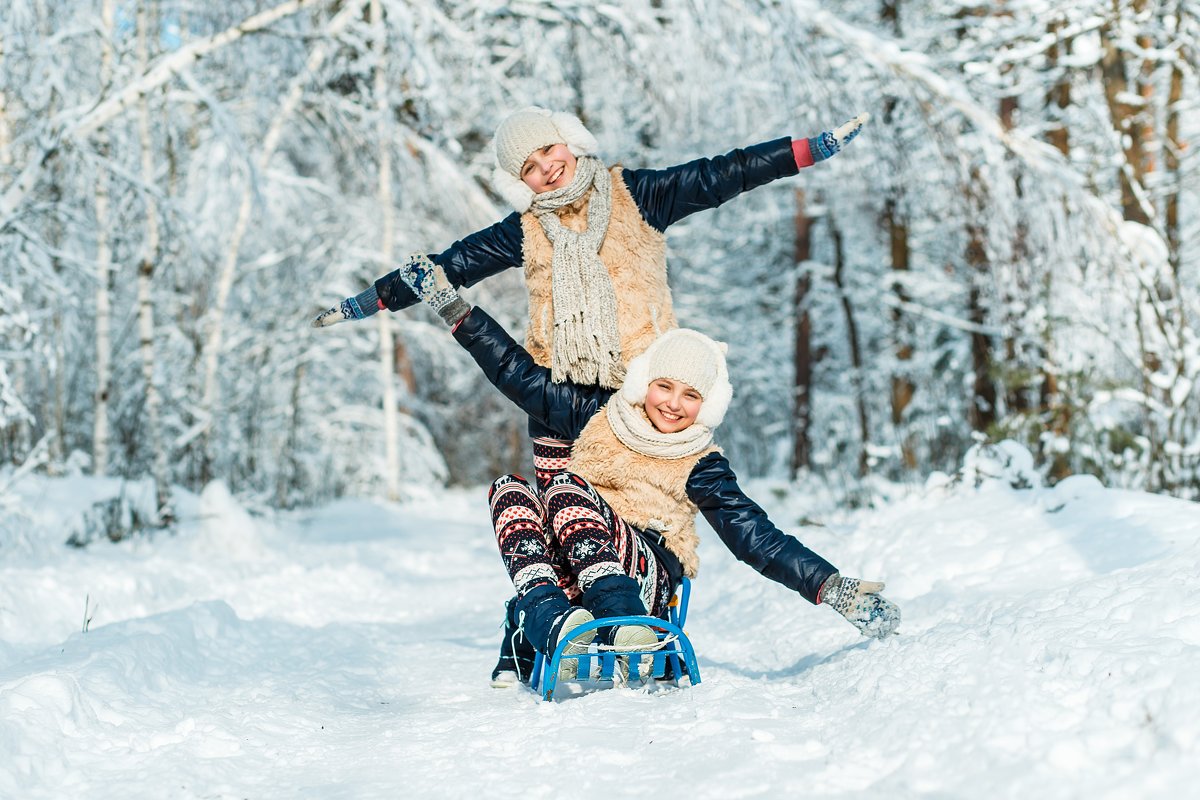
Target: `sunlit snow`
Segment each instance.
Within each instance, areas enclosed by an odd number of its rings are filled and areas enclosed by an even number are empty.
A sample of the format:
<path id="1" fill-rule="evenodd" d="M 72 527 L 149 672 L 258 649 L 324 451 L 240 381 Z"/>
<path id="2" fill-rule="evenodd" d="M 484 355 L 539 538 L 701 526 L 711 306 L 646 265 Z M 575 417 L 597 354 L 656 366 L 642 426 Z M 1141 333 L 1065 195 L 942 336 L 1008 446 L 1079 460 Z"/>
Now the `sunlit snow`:
<path id="1" fill-rule="evenodd" d="M 882 644 L 864 640 L 834 612 L 811 605 L 733 560 L 707 528 L 687 629 L 699 652 L 702 684 L 659 692 L 620 688 L 544 704 L 530 691 L 490 689 L 503 601 L 511 590 L 496 555 L 483 490 L 438 491 L 398 504 L 348 500 L 294 515 L 252 516 L 218 483 L 198 497 L 178 494 L 181 519 L 177 533 L 74 549 L 61 543 L 93 500 L 119 492 L 117 481 L 26 477 L 14 490 L 0 537 L 0 797 L 596 797 L 668 792 L 681 797 L 1190 797 L 1200 776 L 1200 602 L 1193 589 L 1200 567 L 1200 514 L 1195 503 L 1107 488 L 1087 476 L 1025 489 L 1027 453 L 1004 447 L 972 452 L 958 476 L 942 476 L 881 508 L 847 515 L 822 512 L 802 486 L 749 484 L 776 520 L 851 575 L 883 580 L 905 614 L 901 634 Z M 799 528 L 801 516 L 826 522 Z"/>

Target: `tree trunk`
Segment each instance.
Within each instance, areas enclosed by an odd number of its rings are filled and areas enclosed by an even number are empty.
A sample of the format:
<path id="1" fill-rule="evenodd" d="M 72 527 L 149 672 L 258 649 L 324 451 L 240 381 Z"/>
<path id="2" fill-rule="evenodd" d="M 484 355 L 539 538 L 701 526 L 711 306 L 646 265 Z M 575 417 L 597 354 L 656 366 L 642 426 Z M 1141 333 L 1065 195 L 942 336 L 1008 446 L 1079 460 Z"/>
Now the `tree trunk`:
<path id="1" fill-rule="evenodd" d="M 1154 102 L 1154 83 L 1155 61 L 1150 58 L 1142 58 L 1137 83 L 1137 93 L 1140 100 L 1139 109 L 1134 121 L 1140 159 L 1135 165 L 1135 175 L 1140 185 L 1144 187 L 1147 182 L 1146 176 L 1155 171 L 1156 167 L 1154 156 L 1157 144 L 1156 139 Z M 1155 47 L 1154 39 L 1150 35 L 1142 34 L 1137 37 L 1136 42 L 1142 53 L 1150 53 Z M 1140 14 L 1143 10 L 1146 0 L 1135 0 L 1135 11 Z"/>
<path id="2" fill-rule="evenodd" d="M 63 306 L 55 302 L 52 313 L 50 345 L 52 354 L 51 363 L 46 365 L 52 394 L 48 421 L 46 426 L 49 432 L 47 446 L 47 471 L 51 474 L 58 474 L 63 465 L 66 451 L 66 385 L 67 357 Z M 64 224 L 62 214 L 48 215 L 46 235 L 51 265 L 57 285 L 64 285 L 62 257 L 58 255 L 64 251 Z M 47 195 L 50 208 L 60 208 L 63 202 L 64 190 L 63 165 L 59 162 L 50 165 L 50 177 Z M 48 104 L 48 113 L 51 117 L 59 112 L 60 94 L 56 91 L 51 94 Z M 4 226 L 0 220 L 0 230 Z"/>
<path id="3" fill-rule="evenodd" d="M 870 430 L 860 342 L 857 323 L 853 307 L 843 279 L 844 253 L 841 234 L 835 225 L 831 224 L 831 232 L 835 248 L 834 283 L 838 290 L 845 318 L 849 346 L 851 357 L 853 387 L 855 392 L 860 432 L 860 440 L 858 458 L 858 477 L 865 477 L 869 469 L 869 452 Z"/>
<path id="4" fill-rule="evenodd" d="M 7 100 L 4 83 L 0 81 L 0 167 L 10 167 L 14 161 L 11 151 L 11 130 L 8 118 Z M 0 75 L 6 74 L 4 67 L 5 54 L 4 49 L 4 32 L 0 29 Z"/>
<path id="5" fill-rule="evenodd" d="M 302 356 L 294 370 L 291 390 L 288 429 L 283 457 L 284 465 L 279 471 L 277 478 L 276 503 L 280 508 L 289 508 L 293 506 L 293 489 L 302 489 L 300 481 L 300 460 L 297 456 L 300 443 L 301 409 L 303 381 L 308 366 Z"/>
<path id="6" fill-rule="evenodd" d="M 891 32 L 894 37 L 899 38 L 902 36 L 902 31 L 900 15 L 900 0 L 881 0 L 881 7 L 880 16 L 881 20 L 885 25 L 890 26 Z"/>
<path id="7" fill-rule="evenodd" d="M 1051 310 L 1054 294 L 1053 285 L 1055 270 L 1046 269 L 1042 278 L 1041 303 L 1046 312 L 1040 339 L 1041 364 L 1039 368 L 1041 381 L 1037 400 L 1045 428 L 1057 438 L 1069 439 L 1073 417 L 1073 408 L 1063 394 L 1054 349 L 1054 314 Z M 1049 143 L 1069 158 L 1071 149 L 1070 131 L 1064 117 L 1072 103 L 1070 67 L 1060 67 L 1062 57 L 1072 55 L 1073 38 L 1061 38 L 1061 33 L 1067 24 L 1065 16 L 1050 22 L 1048 32 L 1055 36 L 1055 42 L 1047 51 L 1047 66 L 1050 71 L 1062 70 L 1055 83 L 1045 96 L 1046 117 L 1053 121 L 1046 133 Z M 1073 472 L 1068 453 L 1054 445 L 1046 455 L 1049 461 L 1048 476 L 1054 483 L 1067 477 Z"/>
<path id="8" fill-rule="evenodd" d="M 144 94 L 138 101 L 138 123 L 141 146 L 141 175 L 144 188 L 146 212 L 146 236 L 138 272 L 138 331 L 144 384 L 146 424 L 142 429 L 149 441 L 152 474 L 156 490 L 156 515 L 159 524 L 167 524 L 173 516 L 170 506 L 170 480 L 167 456 L 163 442 L 160 415 L 161 401 L 156 382 L 156 345 L 153 300 L 153 277 L 159 254 L 159 235 L 158 207 L 154 189 L 156 180 L 148 100 Z M 144 73 L 148 64 L 149 0 L 143 0 L 137 7 L 137 46 L 139 66 Z"/>
<path id="9" fill-rule="evenodd" d="M 394 350 L 393 370 L 400 379 L 406 393 L 411 396 L 415 394 L 417 385 L 415 369 L 406 342 L 401 338 L 396 338 Z"/>
<path id="10" fill-rule="evenodd" d="M 1069 69 L 1063 67 L 1063 71 L 1046 95 L 1047 118 L 1053 121 L 1046 135 L 1048 142 L 1066 156 L 1070 155 L 1070 141 L 1069 130 L 1064 119 L 1064 113 L 1071 105 L 1071 83 Z M 1047 66 L 1050 72 L 1058 71 L 1062 52 L 1070 56 L 1072 48 L 1072 39 L 1059 40 L 1059 34 L 1066 25 L 1066 17 L 1060 17 L 1048 25 L 1048 32 L 1055 36 L 1055 43 L 1047 49 Z"/>
<path id="11" fill-rule="evenodd" d="M 65 459 L 67 434 L 66 427 L 66 407 L 67 401 L 66 382 L 67 360 L 66 337 L 62 312 L 56 308 L 53 319 L 53 345 L 56 363 L 53 372 L 54 396 L 53 407 L 53 435 L 49 441 L 48 464 L 48 472 L 53 475 L 60 474 Z M 61 258 L 53 255 L 52 260 L 55 276 L 61 276 L 62 270 Z M 49 237 L 56 250 L 61 246 L 61 231 L 57 231 Z M 56 188 L 55 194 L 60 195 Z"/>
<path id="12" fill-rule="evenodd" d="M 791 471 L 793 479 L 802 471 L 812 468 L 810 431 L 812 418 L 813 358 L 811 335 L 812 325 L 808 301 L 808 296 L 811 289 L 811 274 L 806 263 L 811 259 L 811 230 L 813 219 L 807 215 L 804 190 L 796 190 L 796 197 L 794 258 L 798 272 L 796 282 L 793 308 L 795 323 L 794 362 L 794 384 L 793 443 L 791 465 Z"/>
<path id="13" fill-rule="evenodd" d="M 93 474 L 106 475 L 109 463 L 109 404 L 111 385 L 111 296 L 113 277 L 111 250 L 108 237 L 109 219 L 109 196 L 107 166 L 109 155 L 109 143 L 107 133 L 103 130 L 97 133 L 96 149 L 101 161 L 96 175 L 95 196 L 96 244 L 95 340 L 96 352 L 96 382 L 93 413 L 94 417 L 92 449 Z M 102 91 L 111 83 L 113 54 L 111 42 L 114 29 L 114 0 L 104 0 L 101 10 L 103 40 L 100 69 Z"/>
<path id="14" fill-rule="evenodd" d="M 382 218 L 380 250 L 381 264 L 390 265 L 394 259 L 395 219 L 391 179 L 391 113 L 386 75 L 386 28 L 383 18 L 380 0 L 370 0 L 370 22 L 374 35 L 372 46 L 375 58 L 374 71 L 374 88 L 378 121 L 378 150 L 379 154 L 378 201 Z M 394 361 L 395 348 L 391 313 L 380 313 L 376 315 L 379 334 L 379 359 L 382 393 L 386 462 L 386 483 L 388 498 L 394 501 L 400 499 L 400 484 L 399 428 Z"/>
<path id="15" fill-rule="evenodd" d="M 986 230 L 985 223 L 986 205 L 978 169 L 972 169 L 965 196 L 969 217 L 966 230 L 967 240 L 965 260 L 970 272 L 970 287 L 968 295 L 968 318 L 973 324 L 971 335 L 971 346 L 973 377 L 973 387 L 968 416 L 972 431 L 987 432 L 996 422 L 997 391 L 993 377 L 993 344 L 989 335 L 985 332 L 987 321 L 983 287 L 990 276 L 991 266 L 986 247 Z"/>
<path id="16" fill-rule="evenodd" d="M 1123 161 L 1118 168 L 1122 210 L 1125 219 L 1145 224 L 1150 224 L 1151 212 L 1148 200 L 1145 195 L 1143 177 L 1146 164 L 1144 145 L 1144 129 L 1138 118 L 1143 109 L 1130 102 L 1129 83 L 1125 53 L 1121 49 L 1118 39 L 1121 9 L 1121 0 L 1113 0 L 1113 19 L 1100 28 L 1102 52 L 1101 69 L 1104 92 L 1113 128 L 1121 138 Z M 1134 12 L 1138 12 L 1146 0 L 1134 0 Z"/>
<path id="17" fill-rule="evenodd" d="M 910 267 L 907 223 L 899 218 L 898 205 L 895 197 L 889 197 L 885 203 L 884 215 L 890 246 L 891 268 L 896 276 L 893 285 L 899 304 L 891 311 L 897 369 L 891 380 L 891 421 L 901 447 L 902 465 L 911 471 L 917 467 L 916 453 L 910 437 L 904 431 L 905 412 L 915 396 L 915 386 L 904 372 L 903 365 L 912 360 L 914 353 L 908 323 L 902 308 L 910 299 L 901 277 L 909 272 Z"/>
<path id="18" fill-rule="evenodd" d="M 1011 131 L 1015 126 L 1015 115 L 1019 108 L 1019 97 L 1014 87 L 1011 94 L 1002 95 L 999 100 L 998 117 L 1002 126 L 1005 131 Z M 1006 64 L 1000 68 L 1000 80 L 1010 85 L 1014 82 L 1011 76 L 1012 64 Z"/>
<path id="19" fill-rule="evenodd" d="M 1165 199 L 1165 231 L 1171 269 L 1178 280 L 1181 261 L 1181 234 L 1179 212 L 1179 200 L 1183 190 L 1183 176 L 1181 168 L 1181 156 L 1185 145 L 1181 139 L 1180 124 L 1180 114 L 1183 98 L 1183 71 L 1177 60 L 1171 68 L 1166 116 L 1166 135 L 1164 145 L 1164 166 L 1167 172 L 1167 193 Z M 1176 13 L 1182 14 L 1181 3 Z"/>

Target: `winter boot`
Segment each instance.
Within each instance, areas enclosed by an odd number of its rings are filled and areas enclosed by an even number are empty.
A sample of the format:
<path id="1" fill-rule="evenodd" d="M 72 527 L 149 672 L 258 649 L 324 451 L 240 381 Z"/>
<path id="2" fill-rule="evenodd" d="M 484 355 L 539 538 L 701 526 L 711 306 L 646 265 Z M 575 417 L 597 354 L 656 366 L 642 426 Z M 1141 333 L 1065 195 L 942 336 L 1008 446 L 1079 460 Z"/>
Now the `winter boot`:
<path id="1" fill-rule="evenodd" d="M 634 651 L 651 651 L 659 649 L 662 645 L 653 629 L 644 625 L 628 625 L 615 628 L 612 638 L 612 645 L 618 649 Z M 618 657 L 616 668 L 618 673 L 613 679 L 619 684 L 627 684 L 630 671 L 629 660 L 636 659 L 638 676 L 644 682 L 650 678 L 653 667 L 653 652 L 643 656 L 630 655 Z"/>
<path id="2" fill-rule="evenodd" d="M 506 602 L 504 636 L 501 645 L 499 659 L 491 675 L 491 686 L 495 688 L 509 688 L 521 682 L 528 683 L 531 679 L 536 652 L 520 628 L 516 614 L 517 598 L 513 597 Z"/>
<path id="3" fill-rule="evenodd" d="M 593 614 L 580 607 L 574 607 L 562 615 L 555 623 L 556 629 L 548 645 L 547 657 L 551 656 L 558 645 L 564 638 L 568 638 L 573 630 L 581 625 L 593 621 Z M 595 630 L 585 632 L 570 640 L 563 650 L 563 656 L 578 655 L 588 652 L 589 647 L 595 636 Z M 576 680 L 580 660 L 563 658 L 560 662 L 557 680 Z"/>
<path id="4" fill-rule="evenodd" d="M 596 618 L 622 616 L 637 616 L 646 615 L 647 611 L 640 595 L 638 582 L 629 576 L 621 575 L 611 575 L 597 579 L 584 593 L 584 605 Z M 600 630 L 601 639 L 614 647 L 641 650 L 658 649 L 659 641 L 653 629 L 643 625 L 627 625 L 614 628 L 604 628 Z M 626 656 L 618 657 L 614 681 L 620 685 L 627 682 L 629 669 Z M 639 657 L 638 674 L 643 681 L 647 678 L 653 663 L 653 655 Z"/>
<path id="5" fill-rule="evenodd" d="M 532 589 L 519 599 L 516 605 L 517 615 L 526 638 L 547 658 L 552 657 L 560 641 L 569 637 L 574 629 L 592 620 L 594 616 L 585 609 L 571 606 L 562 590 L 553 584 L 543 584 Z M 594 631 L 587 631 L 571 641 L 564 650 L 564 655 L 576 655 L 586 652 L 595 635 Z M 559 680 L 573 680 L 577 675 L 578 659 L 569 659 L 560 661 Z"/>

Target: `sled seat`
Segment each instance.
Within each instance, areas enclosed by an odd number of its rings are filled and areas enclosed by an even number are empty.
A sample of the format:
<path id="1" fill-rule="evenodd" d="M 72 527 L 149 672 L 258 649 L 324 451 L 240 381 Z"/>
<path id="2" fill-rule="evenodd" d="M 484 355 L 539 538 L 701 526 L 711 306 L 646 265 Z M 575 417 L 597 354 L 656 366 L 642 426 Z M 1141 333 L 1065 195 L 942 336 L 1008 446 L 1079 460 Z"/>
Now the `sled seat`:
<path id="1" fill-rule="evenodd" d="M 530 686 L 533 691 L 540 691 L 543 700 L 554 700 L 559 670 L 564 658 L 579 661 L 577 685 L 587 688 L 606 688 L 614 685 L 617 657 L 624 655 L 654 655 L 650 675 L 639 675 L 640 657 L 629 658 L 629 684 L 663 679 L 677 681 L 685 675 L 692 686 L 701 683 L 700 675 L 693 646 L 683 629 L 690 595 L 690 580 L 684 576 L 679 590 L 668 608 L 669 620 L 646 616 L 626 616 L 599 618 L 575 628 L 573 634 L 622 625 L 646 625 L 657 633 L 661 647 L 652 651 L 620 649 L 594 644 L 583 654 L 563 655 L 569 640 L 561 641 L 552 656 L 547 659 L 540 651 L 536 654 Z"/>

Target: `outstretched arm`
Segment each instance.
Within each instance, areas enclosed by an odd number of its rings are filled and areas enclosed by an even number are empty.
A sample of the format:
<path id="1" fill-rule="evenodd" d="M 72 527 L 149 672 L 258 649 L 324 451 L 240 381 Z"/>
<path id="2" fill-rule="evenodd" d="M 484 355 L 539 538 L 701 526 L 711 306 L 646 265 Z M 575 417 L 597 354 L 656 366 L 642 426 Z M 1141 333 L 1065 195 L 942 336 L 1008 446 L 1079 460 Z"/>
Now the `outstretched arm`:
<path id="1" fill-rule="evenodd" d="M 573 439 L 613 392 L 599 387 L 583 387 L 573 384 L 552 382 L 549 370 L 536 364 L 528 352 L 515 341 L 500 324 L 480 308 L 472 308 L 449 282 L 443 270 L 422 254 L 413 254 L 398 272 L 410 290 L 432 308 L 452 329 L 455 338 L 469 353 L 494 385 L 519 408 L 562 438 Z"/>
<path id="2" fill-rule="evenodd" d="M 878 594 L 884 584 L 842 577 L 834 566 L 795 538 L 778 529 L 763 510 L 741 490 L 727 459 L 723 455 L 714 453 L 701 459 L 692 471 L 686 486 L 687 494 L 735 557 L 753 567 L 763 575 L 796 591 L 814 604 L 826 604 L 838 611 L 864 635 L 881 639 L 894 632 L 900 621 L 899 608 Z"/>
<path id="3" fill-rule="evenodd" d="M 431 261 L 441 267 L 449 283 L 455 287 L 471 286 L 488 277 L 509 268 L 521 267 L 523 235 L 519 215 L 514 213 L 494 225 L 467 236 L 441 253 L 428 257 Z M 313 323 L 313 327 L 324 327 L 348 320 L 364 319 L 385 308 L 394 311 L 413 305 L 420 299 L 403 280 L 400 268 L 375 281 L 370 287 L 318 316 Z"/>
<path id="4" fill-rule="evenodd" d="M 801 169 L 832 157 L 856 137 L 870 117 L 864 113 L 834 129 L 801 139 L 783 138 L 750 147 L 736 149 L 722 156 L 701 159 L 661 170 L 625 170 L 622 176 L 648 224 L 661 231 L 683 218 L 698 211 L 719 206 L 744 192 L 780 178 L 794 175 Z"/>
<path id="5" fill-rule="evenodd" d="M 469 353 L 492 383 L 510 400 L 532 418 L 539 422 L 561 439 L 575 439 L 586 424 L 608 400 L 613 391 L 599 387 L 586 387 L 571 383 L 553 383 L 549 369 L 537 364 L 525 349 L 514 340 L 503 327 L 482 309 L 475 307 L 454 327 L 454 337 Z"/>

